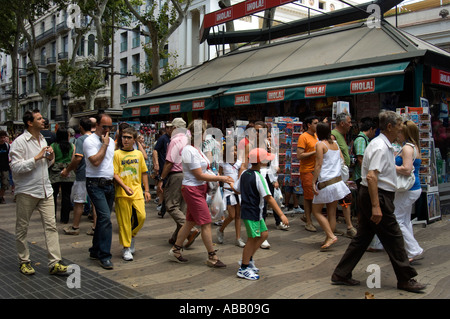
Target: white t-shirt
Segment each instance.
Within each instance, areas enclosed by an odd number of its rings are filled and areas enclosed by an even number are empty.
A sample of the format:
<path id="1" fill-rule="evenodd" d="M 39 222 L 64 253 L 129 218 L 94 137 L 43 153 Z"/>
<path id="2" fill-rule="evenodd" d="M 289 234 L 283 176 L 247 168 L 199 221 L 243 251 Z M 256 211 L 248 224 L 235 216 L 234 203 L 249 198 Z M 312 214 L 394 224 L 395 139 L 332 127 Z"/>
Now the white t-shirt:
<path id="1" fill-rule="evenodd" d="M 239 176 L 238 177 L 239 170 L 242 164 L 243 163 L 239 160 L 237 160 L 234 164 L 226 163 L 220 163 L 221 168 L 222 167 L 224 176 L 228 176 L 232 177 L 235 182 L 238 180 Z M 231 187 L 228 183 L 224 183 L 224 188 L 229 188 Z"/>
<path id="2" fill-rule="evenodd" d="M 380 133 L 380 135 L 372 140 L 368 145 L 364 153 L 364 154 L 361 170 L 362 179 L 361 184 L 368 187 L 366 175 L 370 170 L 378 171 L 378 188 L 382 189 L 386 191 L 395 192 L 397 179 L 395 164 L 394 149 L 391 143 L 384 134 Z"/>
<path id="3" fill-rule="evenodd" d="M 114 169 L 113 162 L 115 147 L 115 142 L 111 137 L 110 139 L 106 153 L 104 158 L 102 162 L 97 167 L 93 165 L 89 159 L 89 157 L 97 154 L 102 146 L 102 142 L 100 137 L 96 133 L 89 135 L 85 140 L 83 144 L 83 151 L 85 156 L 86 168 L 86 177 L 91 178 L 101 178 L 113 179 L 114 175 Z"/>
<path id="4" fill-rule="evenodd" d="M 183 149 L 181 153 L 183 172 L 184 177 L 183 178 L 182 185 L 191 186 L 198 186 L 202 185 L 206 183 L 205 181 L 197 180 L 195 176 L 190 172 L 195 169 L 201 168 L 203 173 L 205 173 L 210 163 L 205 154 L 194 147 L 190 145 L 186 145 Z"/>

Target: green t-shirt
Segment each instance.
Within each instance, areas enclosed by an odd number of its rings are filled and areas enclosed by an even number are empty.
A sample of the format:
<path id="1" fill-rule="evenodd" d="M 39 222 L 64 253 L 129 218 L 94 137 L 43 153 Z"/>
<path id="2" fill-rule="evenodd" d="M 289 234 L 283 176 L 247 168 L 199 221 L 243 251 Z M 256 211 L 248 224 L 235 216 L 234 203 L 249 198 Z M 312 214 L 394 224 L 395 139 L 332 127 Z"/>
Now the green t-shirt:
<path id="1" fill-rule="evenodd" d="M 331 134 L 335 137 L 338 144 L 342 152 L 346 166 L 350 166 L 350 158 L 348 146 L 343 135 L 338 131 L 335 129 L 331 131 Z"/>

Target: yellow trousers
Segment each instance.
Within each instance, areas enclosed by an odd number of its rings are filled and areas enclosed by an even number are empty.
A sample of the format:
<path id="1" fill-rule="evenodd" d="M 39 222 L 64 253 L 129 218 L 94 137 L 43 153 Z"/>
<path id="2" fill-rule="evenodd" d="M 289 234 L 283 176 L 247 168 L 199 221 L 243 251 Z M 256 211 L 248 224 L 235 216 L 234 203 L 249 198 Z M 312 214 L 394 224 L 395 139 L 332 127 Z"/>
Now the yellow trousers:
<path id="1" fill-rule="evenodd" d="M 144 199 L 132 200 L 120 197 L 115 199 L 115 210 L 118 224 L 119 228 L 119 238 L 120 244 L 124 247 L 130 247 L 131 243 L 131 239 L 136 236 L 139 231 L 142 227 L 146 218 L 145 207 L 145 203 Z"/>

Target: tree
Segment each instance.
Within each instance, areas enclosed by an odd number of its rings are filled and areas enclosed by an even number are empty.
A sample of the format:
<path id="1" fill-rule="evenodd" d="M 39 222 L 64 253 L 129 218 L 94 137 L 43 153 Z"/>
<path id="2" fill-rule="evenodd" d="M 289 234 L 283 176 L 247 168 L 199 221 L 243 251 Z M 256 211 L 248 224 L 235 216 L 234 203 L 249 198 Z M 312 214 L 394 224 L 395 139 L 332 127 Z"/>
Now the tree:
<path id="1" fill-rule="evenodd" d="M 162 78 L 160 71 L 159 63 L 160 59 L 168 57 L 167 52 L 165 52 L 165 46 L 169 38 L 182 23 L 186 15 L 191 4 L 192 0 L 170 0 L 163 2 L 161 8 L 158 7 L 158 1 L 151 1 L 147 11 L 143 13 L 138 12 L 135 7 L 142 4 L 142 1 L 136 1 L 124 0 L 125 3 L 129 10 L 143 26 L 147 27 L 150 36 L 151 46 L 147 48 L 149 55 L 149 65 L 151 69 L 149 73 L 140 76 L 141 80 L 145 79 L 144 84 L 153 88 L 159 86 L 162 82 Z M 166 70 L 165 75 L 172 76 L 177 73 L 176 69 L 170 69 L 170 65 Z"/>

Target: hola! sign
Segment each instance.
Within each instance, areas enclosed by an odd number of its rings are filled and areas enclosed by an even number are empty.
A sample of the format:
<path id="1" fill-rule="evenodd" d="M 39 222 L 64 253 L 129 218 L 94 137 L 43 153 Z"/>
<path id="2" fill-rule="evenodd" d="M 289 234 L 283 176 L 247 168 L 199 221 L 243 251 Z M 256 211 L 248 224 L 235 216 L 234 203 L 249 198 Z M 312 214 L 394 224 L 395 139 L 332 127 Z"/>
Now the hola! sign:
<path id="1" fill-rule="evenodd" d="M 230 7 L 215 11 L 205 15 L 203 22 L 203 27 L 204 29 L 219 25 L 228 21 L 235 20 L 251 14 L 282 5 L 283 4 L 292 2 L 295 0 L 250 0 L 238 3 Z"/>
<path id="2" fill-rule="evenodd" d="M 447 72 L 439 69 L 433 68 L 432 67 L 431 82 L 434 84 L 436 84 L 450 87 L 450 72 Z"/>
<path id="3" fill-rule="evenodd" d="M 368 79 L 352 81 L 350 83 L 350 93 L 353 94 L 363 93 L 374 92 L 375 90 L 375 80 L 373 77 L 372 79 Z"/>

